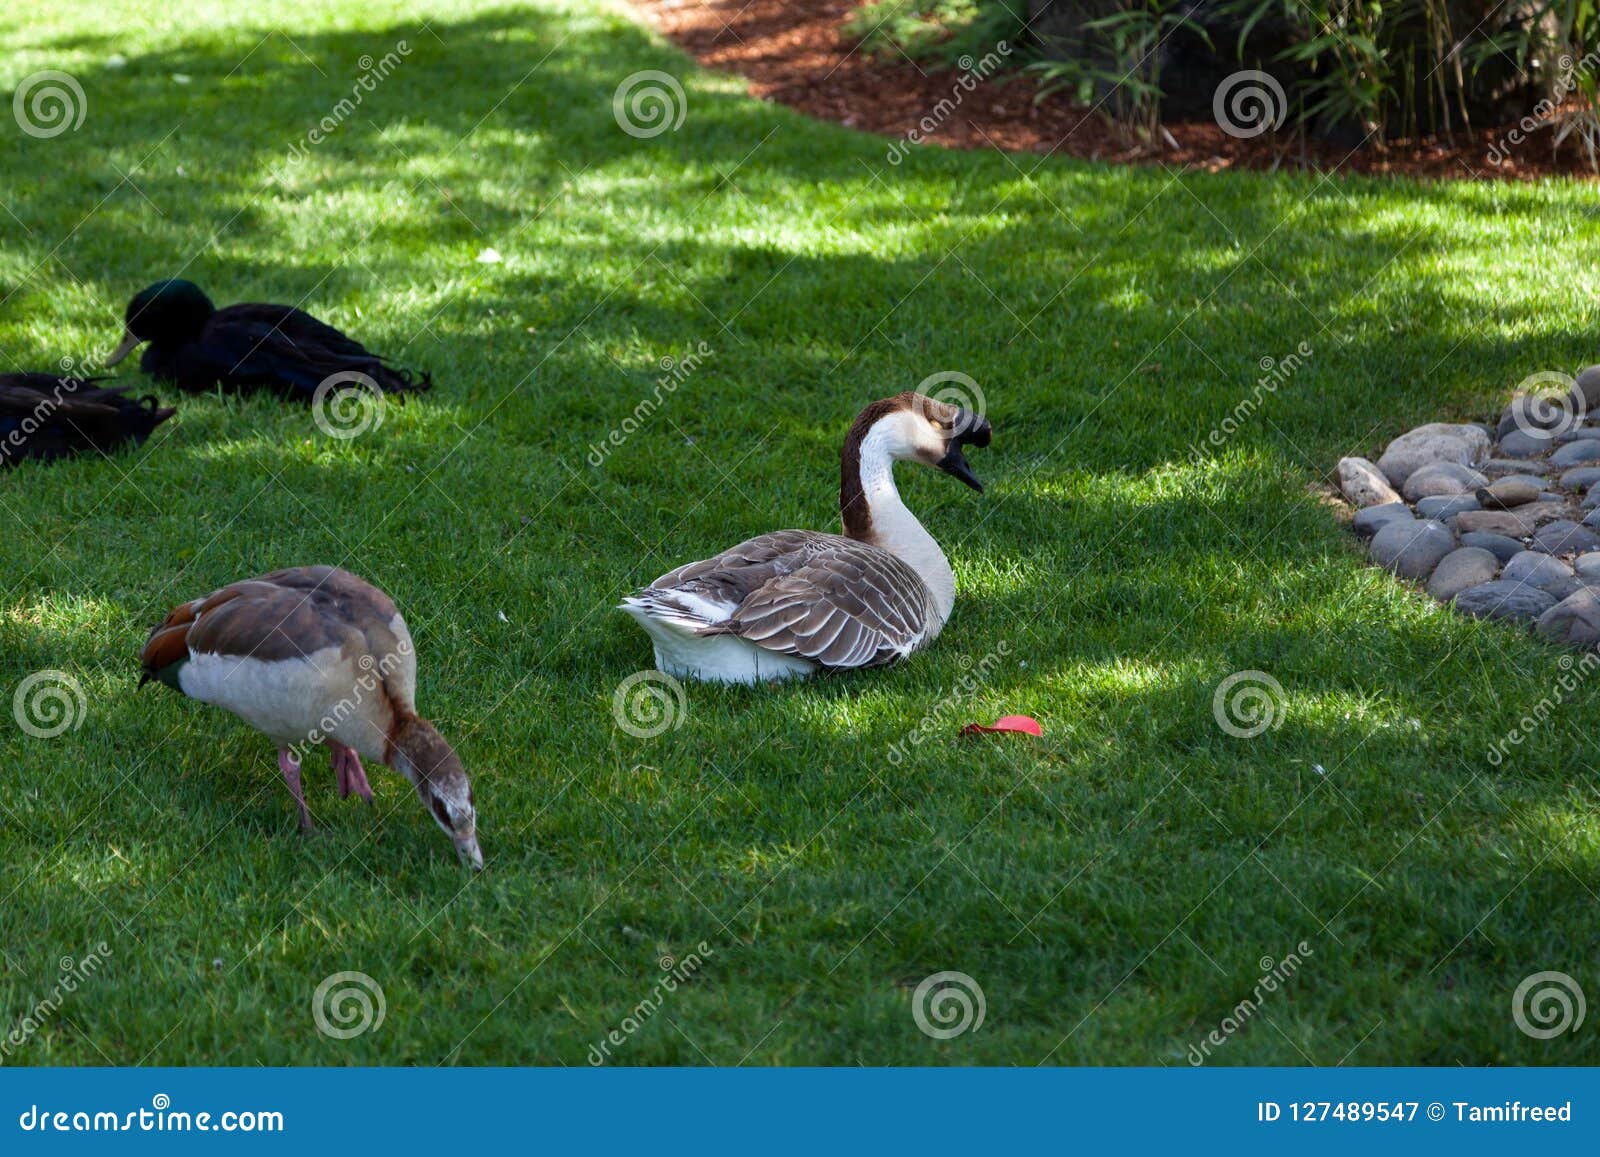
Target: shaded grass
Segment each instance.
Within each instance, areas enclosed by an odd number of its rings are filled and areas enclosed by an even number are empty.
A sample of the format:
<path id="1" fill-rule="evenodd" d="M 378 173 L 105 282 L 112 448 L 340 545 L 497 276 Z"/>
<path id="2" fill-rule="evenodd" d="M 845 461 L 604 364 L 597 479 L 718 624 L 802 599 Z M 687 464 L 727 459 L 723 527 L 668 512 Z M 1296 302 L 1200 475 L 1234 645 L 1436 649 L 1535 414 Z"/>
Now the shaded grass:
<path id="1" fill-rule="evenodd" d="M 73 73 L 90 102 L 82 129 L 50 140 L 0 136 L 0 350 L 7 370 L 105 354 L 129 295 L 180 271 L 221 300 L 297 301 L 441 383 L 353 442 L 326 438 L 303 411 L 264 401 L 195 398 L 140 452 L 0 475 L 0 680 L 59 668 L 85 688 L 82 727 L 46 742 L 7 727 L 0 829 L 0 1008 L 20 1018 L 55 985 L 59 958 L 107 941 L 110 962 L 7 1059 L 27 1063 L 580 1063 L 653 990 L 662 959 L 709 947 L 705 966 L 612 1055 L 617 1063 L 1180 1063 L 1277 961 L 1306 942 L 1305 966 L 1212 1057 L 1216 1063 L 1583 1063 L 1597 1059 L 1593 1030 L 1540 1043 L 1513 1026 L 1509 994 L 1527 973 L 1561 969 L 1595 990 L 1597 860 L 1590 688 L 1583 686 L 1498 767 L 1485 752 L 1554 688 L 1560 658 L 1516 631 L 1455 618 L 1368 568 L 1313 488 L 1341 453 L 1369 451 L 1420 421 L 1489 416 L 1524 375 L 1594 359 L 1593 213 L 1589 185 L 1451 185 L 1185 173 L 931 150 L 889 167 L 884 143 L 744 98 L 604 3 L 398 3 L 320 8 L 285 32 L 216 2 L 174 12 L 142 1 L 0 14 L 0 88 L 48 67 Z M 859 406 L 945 369 L 969 373 L 985 391 L 997 441 L 973 463 L 991 486 L 982 499 L 929 472 L 902 470 L 903 491 L 951 555 L 963 595 L 945 637 L 908 666 L 777 690 L 692 687 L 681 727 L 642 742 L 613 724 L 612 691 L 650 658 L 645 638 L 609 608 L 633 585 L 739 537 L 786 525 L 832 527 L 838 440 Z M 477 785 L 489 871 L 469 880 L 398 777 L 378 774 L 376 809 L 338 802 L 320 767 L 307 777 L 321 836 L 300 840 L 266 742 L 223 714 L 134 684 L 134 650 L 169 605 L 249 573 L 310 561 L 342 563 L 386 587 L 408 614 L 422 658 L 421 706 L 459 746 Z M 370 973 L 388 1000 L 383 1027 L 345 1043 L 318 1035 L 308 1008 L 317 981 L 340 969 Z M 972 974 L 988 998 L 984 1028 L 941 1043 L 914 1027 L 910 990 L 940 969 Z M 640 68 L 681 76 L 690 102 L 682 129 L 644 141 L 619 131 L 611 94 Z M 1211 714 L 1218 681 L 1251 668 L 1282 684 L 1282 724 L 1251 740 L 1225 735 Z M 588 455 L 699 342 L 711 352 L 653 417 L 596 467 Z M 1314 352 L 1218 452 L 1189 453 L 1301 341 Z M 285 155 L 401 39 L 406 61 L 298 164 Z M 1037 745 L 956 742 L 955 722 L 1033 713 L 1047 732 Z M 1004 659 L 927 741 L 887 754 L 1003 642 Z"/>

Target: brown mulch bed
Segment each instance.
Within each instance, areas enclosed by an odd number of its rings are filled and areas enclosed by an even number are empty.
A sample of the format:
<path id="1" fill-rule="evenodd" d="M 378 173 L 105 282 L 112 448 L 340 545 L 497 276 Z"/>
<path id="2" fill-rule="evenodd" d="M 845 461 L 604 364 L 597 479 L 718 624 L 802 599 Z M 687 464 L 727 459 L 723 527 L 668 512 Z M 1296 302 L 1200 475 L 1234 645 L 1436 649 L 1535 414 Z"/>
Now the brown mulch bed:
<path id="1" fill-rule="evenodd" d="M 1242 140 L 1225 133 L 1213 121 L 1173 123 L 1165 126 L 1178 145 L 1157 151 L 1135 147 L 1099 113 L 1054 96 L 1036 104 L 1033 78 L 1004 72 L 966 94 L 956 112 L 926 136 L 929 142 L 953 148 L 988 147 L 1117 162 L 1158 163 L 1207 169 L 1315 169 L 1435 178 L 1471 177 L 1525 180 L 1549 175 L 1594 176 L 1575 146 L 1553 158 L 1546 130 L 1513 148 L 1500 166 L 1489 161 L 1490 145 L 1505 140 L 1506 129 L 1456 133 L 1455 143 L 1394 143 L 1384 150 L 1343 148 L 1325 142 L 1288 140 L 1285 133 Z M 711 68 L 745 76 L 751 95 L 785 104 L 813 116 L 893 138 L 904 138 L 942 100 L 957 92 L 960 73 L 863 53 L 840 29 L 859 0 L 629 0 L 651 24 Z"/>

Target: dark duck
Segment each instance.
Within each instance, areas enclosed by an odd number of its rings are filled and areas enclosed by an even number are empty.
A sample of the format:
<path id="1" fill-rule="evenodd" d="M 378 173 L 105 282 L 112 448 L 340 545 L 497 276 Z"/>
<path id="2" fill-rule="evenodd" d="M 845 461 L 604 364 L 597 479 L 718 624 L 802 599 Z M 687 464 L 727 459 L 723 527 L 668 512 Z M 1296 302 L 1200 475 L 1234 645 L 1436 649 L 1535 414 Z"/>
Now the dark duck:
<path id="1" fill-rule="evenodd" d="M 30 372 L 0 374 L 0 467 L 26 460 L 52 460 L 89 452 L 107 453 L 125 444 L 141 444 L 157 426 L 176 411 L 159 407 L 154 396 L 129 397 L 125 387 L 106 388 L 96 385 L 99 380 Z"/>
<path id="2" fill-rule="evenodd" d="M 425 391 L 432 384 L 429 376 L 393 367 L 350 337 L 297 308 L 288 305 L 245 303 L 218 309 L 199 287 L 186 280 L 166 280 L 150 286 L 135 296 L 126 308 L 125 337 L 106 364 L 115 365 L 142 342 L 150 342 L 140 362 L 143 371 L 189 392 L 206 392 L 217 386 L 231 392 L 274 391 L 288 397 L 311 401 L 319 385 L 335 374 L 366 375 L 386 393 Z"/>

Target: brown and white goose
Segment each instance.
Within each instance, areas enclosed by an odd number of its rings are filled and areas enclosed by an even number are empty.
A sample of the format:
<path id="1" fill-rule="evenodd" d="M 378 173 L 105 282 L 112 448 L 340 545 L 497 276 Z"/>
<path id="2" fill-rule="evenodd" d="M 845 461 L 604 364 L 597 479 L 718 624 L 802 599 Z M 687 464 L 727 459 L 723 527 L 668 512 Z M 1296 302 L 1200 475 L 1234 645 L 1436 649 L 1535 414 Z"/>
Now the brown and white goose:
<path id="1" fill-rule="evenodd" d="M 140 654 L 144 682 L 157 680 L 203 702 L 222 706 L 271 738 L 278 746 L 279 765 L 296 803 L 303 830 L 313 828 L 301 786 L 299 753 L 319 743 L 328 746 L 342 799 L 353 791 L 370 803 L 371 793 L 361 758 L 386 763 L 405 776 L 466 863 L 479 870 L 484 863 L 476 836 L 473 793 L 460 759 L 435 728 L 415 713 L 416 659 L 408 627 L 389 596 L 351 573 L 325 565 L 284 569 L 233 584 L 175 608 L 150 635 Z"/>
<path id="2" fill-rule="evenodd" d="M 671 675 L 716 682 L 747 683 L 801 677 L 822 670 L 882 665 L 905 657 L 936 638 L 952 611 L 955 594 L 954 575 L 940 547 L 901 500 L 893 479 L 893 463 L 906 459 L 933 466 L 982 491 L 963 454 L 963 445 L 988 446 L 992 427 L 983 416 L 909 391 L 871 404 L 859 414 L 846 437 L 841 456 L 840 507 L 844 536 L 798 529 L 759 535 L 709 559 L 682 566 L 625 599 L 620 608 L 634 617 L 653 640 L 657 668 Z"/>

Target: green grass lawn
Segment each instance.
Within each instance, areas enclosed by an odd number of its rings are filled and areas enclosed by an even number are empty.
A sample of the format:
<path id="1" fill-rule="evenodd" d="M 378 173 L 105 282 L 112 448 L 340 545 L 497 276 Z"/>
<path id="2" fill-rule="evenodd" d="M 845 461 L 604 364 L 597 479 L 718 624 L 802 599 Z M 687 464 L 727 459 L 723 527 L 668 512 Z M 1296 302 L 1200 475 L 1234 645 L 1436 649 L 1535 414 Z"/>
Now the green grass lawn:
<path id="1" fill-rule="evenodd" d="M 291 30 L 236 4 L 66 0 L 0 12 L 0 94 L 42 69 L 71 73 L 88 101 L 81 128 L 39 140 L 0 120 L 0 370 L 103 358 L 136 289 L 181 272 L 218 300 L 293 301 L 435 377 L 437 388 L 358 439 L 331 439 L 294 405 L 195 397 L 137 453 L 0 473 L 0 699 L 37 670 L 66 671 L 86 693 L 80 728 L 37 740 L 0 715 L 0 1040 L 58 987 L 60 961 L 108 945 L 104 963 L 1 1060 L 14 1064 L 580 1064 L 659 985 L 662 957 L 704 961 L 610 1056 L 618 1064 L 1182 1064 L 1279 960 L 1302 959 L 1209 1063 L 1597 1063 L 1600 1019 L 1548 1041 L 1518 1031 L 1511 993 L 1529 973 L 1564 971 L 1600 1001 L 1600 828 L 1595 809 L 1595 687 L 1580 685 L 1498 766 L 1488 749 L 1557 688 L 1561 656 L 1516 629 L 1462 619 L 1370 568 L 1318 489 L 1335 462 L 1426 421 L 1488 418 L 1526 374 L 1599 360 L 1594 185 L 1433 184 L 1175 171 L 926 149 L 891 167 L 885 142 L 747 98 L 736 80 L 700 71 L 611 0 L 347 2 L 305 6 Z M 670 567 L 769 528 L 836 526 L 837 445 L 858 408 L 943 370 L 970 374 L 986 395 L 995 444 L 970 456 L 988 494 L 903 465 L 901 489 L 952 558 L 961 594 L 944 636 L 904 667 L 759 690 L 690 686 L 681 727 L 638 740 L 613 720 L 613 691 L 652 656 L 616 600 Z M 176 602 L 273 567 L 341 563 L 390 591 L 410 619 L 421 659 L 420 706 L 459 747 L 476 787 L 488 870 L 470 879 L 402 779 L 374 768 L 375 808 L 338 800 L 324 759 L 307 764 L 318 837 L 301 838 L 268 741 L 224 713 L 135 682 L 144 632 Z M 382 1026 L 346 1041 L 319 1034 L 310 1010 L 318 981 L 344 969 L 370 974 L 387 1002 Z M 917 1029 L 912 989 L 939 970 L 970 974 L 986 997 L 983 1027 L 943 1041 Z M 613 119 L 614 90 L 644 68 L 680 77 L 688 102 L 681 128 L 638 140 Z M 1237 739 L 1213 719 L 1213 691 L 1237 670 L 1266 671 L 1283 687 L 1277 727 Z M 589 453 L 701 342 L 707 354 L 643 426 L 595 467 Z M 1313 352 L 1217 449 L 1191 453 L 1302 342 Z M 959 741 L 956 726 L 1014 711 L 1043 721 L 1039 742 Z M 305 137 L 402 40 L 404 61 L 316 146 Z M 903 740 L 977 669 L 986 673 L 920 745 Z"/>

